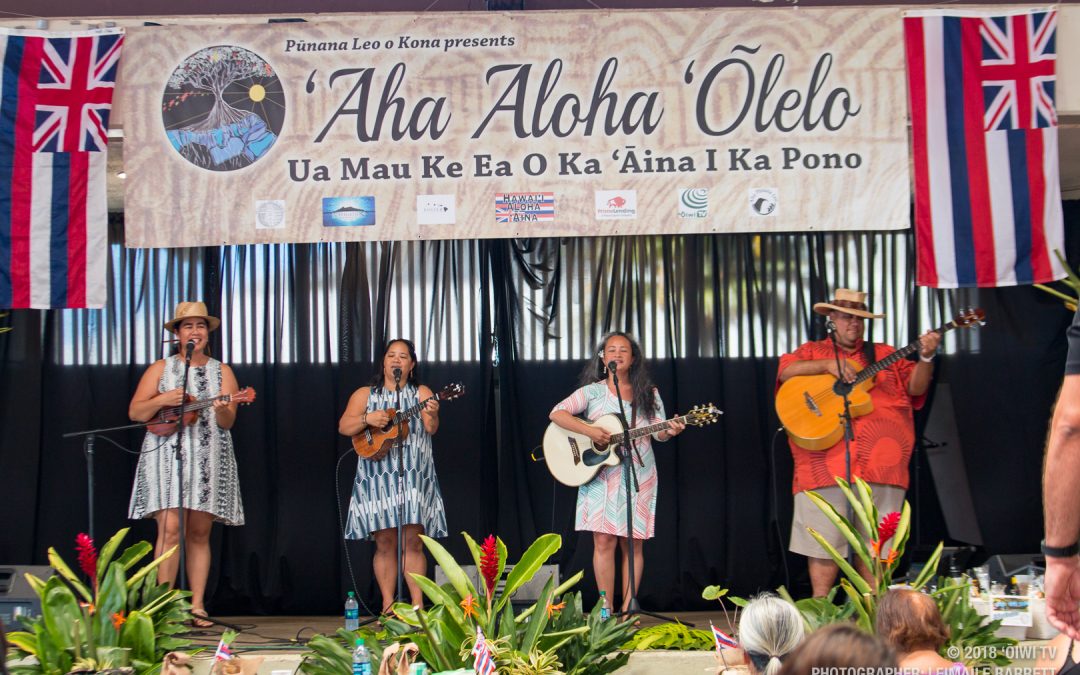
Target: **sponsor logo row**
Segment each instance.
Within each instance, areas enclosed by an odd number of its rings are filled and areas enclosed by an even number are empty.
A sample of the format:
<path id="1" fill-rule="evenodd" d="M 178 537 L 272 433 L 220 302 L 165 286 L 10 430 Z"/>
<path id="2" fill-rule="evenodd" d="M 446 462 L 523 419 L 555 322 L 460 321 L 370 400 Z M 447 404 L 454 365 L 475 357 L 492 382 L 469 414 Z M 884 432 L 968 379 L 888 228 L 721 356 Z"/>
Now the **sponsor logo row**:
<path id="1" fill-rule="evenodd" d="M 553 222 L 556 217 L 555 192 L 508 192 L 496 194 L 493 205 L 495 223 L 502 224 L 540 222 Z M 375 196 L 353 196 L 349 197 L 326 197 L 322 199 L 322 222 L 324 227 L 375 226 L 378 222 L 378 211 Z M 638 214 L 636 190 L 599 190 L 594 192 L 594 215 L 597 220 L 619 220 L 636 219 Z M 415 210 L 418 225 L 451 225 L 456 223 L 456 200 L 453 194 L 417 195 Z M 703 219 L 709 216 L 709 190 L 705 188 L 685 188 L 676 190 L 674 212 L 677 217 L 687 219 Z M 256 200 L 255 205 L 255 229 L 283 229 L 287 226 L 285 200 Z M 779 204 L 776 188 L 755 188 L 749 190 L 747 207 L 750 217 L 776 216 Z"/>

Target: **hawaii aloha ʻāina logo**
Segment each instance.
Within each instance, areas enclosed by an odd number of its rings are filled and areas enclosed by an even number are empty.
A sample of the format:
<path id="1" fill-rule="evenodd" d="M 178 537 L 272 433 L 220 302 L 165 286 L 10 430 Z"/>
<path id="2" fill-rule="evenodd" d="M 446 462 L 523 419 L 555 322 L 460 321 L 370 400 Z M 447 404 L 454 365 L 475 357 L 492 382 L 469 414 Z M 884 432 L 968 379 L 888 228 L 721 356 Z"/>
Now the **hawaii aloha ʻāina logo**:
<path id="1" fill-rule="evenodd" d="M 749 190 L 749 204 L 752 215 L 759 216 L 768 216 L 774 213 L 778 205 L 779 200 L 777 188 L 757 188 Z"/>
<path id="2" fill-rule="evenodd" d="M 168 79 L 162 102 L 163 125 L 170 143 L 181 156 L 198 167 L 214 171 L 233 171 L 250 165 L 266 154 L 279 136 L 285 118 L 285 99 L 280 79 L 266 60 L 248 49 L 231 45 L 218 45 L 201 49 L 182 61 Z"/>

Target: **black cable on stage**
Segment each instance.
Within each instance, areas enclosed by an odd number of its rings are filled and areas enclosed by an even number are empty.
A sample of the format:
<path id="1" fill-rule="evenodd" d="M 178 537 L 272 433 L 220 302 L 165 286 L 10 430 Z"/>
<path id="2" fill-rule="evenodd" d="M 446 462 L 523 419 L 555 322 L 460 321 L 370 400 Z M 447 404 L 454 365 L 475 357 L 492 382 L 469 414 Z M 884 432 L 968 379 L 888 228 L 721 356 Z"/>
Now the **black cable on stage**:
<path id="1" fill-rule="evenodd" d="M 170 437 L 163 437 L 163 441 L 155 447 L 145 451 L 141 450 L 135 451 L 129 449 L 106 436 L 102 435 L 103 436 L 96 436 L 97 439 L 109 442 L 124 452 L 129 454 L 138 455 L 147 454 L 158 451 L 164 448 L 166 443 Z"/>
<path id="2" fill-rule="evenodd" d="M 779 490 L 777 484 L 777 473 L 776 440 L 779 435 L 784 431 L 784 427 L 780 426 L 774 434 L 772 441 L 770 445 L 772 458 L 772 472 L 771 470 L 774 516 L 774 522 L 781 559 L 784 570 L 785 586 L 791 592 L 791 583 L 787 560 L 787 549 L 780 526 L 778 502 Z"/>
<path id="3" fill-rule="evenodd" d="M 342 512 L 342 500 L 340 488 L 340 468 L 342 460 L 351 453 L 356 454 L 350 449 L 344 452 L 339 458 L 334 475 L 335 491 L 337 498 L 336 502 L 339 522 L 339 529 L 341 533 L 346 561 L 352 583 L 354 594 L 359 603 L 364 609 L 368 616 L 374 617 L 379 615 L 373 612 L 363 599 L 358 590 L 348 545 L 349 540 L 345 536 L 345 527 Z"/>

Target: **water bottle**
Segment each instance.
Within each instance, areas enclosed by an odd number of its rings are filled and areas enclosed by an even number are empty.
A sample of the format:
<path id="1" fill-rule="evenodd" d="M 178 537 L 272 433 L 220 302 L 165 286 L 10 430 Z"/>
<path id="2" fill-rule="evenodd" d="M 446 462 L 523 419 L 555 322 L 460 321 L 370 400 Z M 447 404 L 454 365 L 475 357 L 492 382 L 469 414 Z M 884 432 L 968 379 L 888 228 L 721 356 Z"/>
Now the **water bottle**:
<path id="1" fill-rule="evenodd" d="M 358 604 L 353 591 L 349 591 L 347 599 L 345 603 L 344 613 L 345 619 L 345 631 L 356 631 L 359 627 L 359 615 Z"/>
<path id="2" fill-rule="evenodd" d="M 601 620 L 606 620 L 610 618 L 610 609 L 606 595 L 606 591 L 600 590 L 600 599 L 601 603 L 600 616 Z"/>
<path id="3" fill-rule="evenodd" d="M 357 638 L 355 642 L 355 648 L 352 655 L 352 671 L 353 675 L 371 675 L 372 671 L 370 657 L 368 651 L 365 646 L 363 639 Z"/>

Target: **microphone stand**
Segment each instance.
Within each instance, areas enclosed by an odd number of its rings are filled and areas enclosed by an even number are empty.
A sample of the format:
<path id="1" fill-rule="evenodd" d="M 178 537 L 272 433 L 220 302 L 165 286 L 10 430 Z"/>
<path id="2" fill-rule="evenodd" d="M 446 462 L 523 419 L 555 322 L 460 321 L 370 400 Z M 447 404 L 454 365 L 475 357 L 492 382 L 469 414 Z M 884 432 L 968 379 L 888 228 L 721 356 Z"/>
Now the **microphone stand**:
<path id="1" fill-rule="evenodd" d="M 635 560 L 635 547 L 633 525 L 633 507 L 630 500 L 639 489 L 638 479 L 633 464 L 633 451 L 629 434 L 630 426 L 626 417 L 624 403 L 621 395 L 615 362 L 608 364 L 619 406 L 618 417 L 623 429 L 623 433 L 618 449 L 621 458 L 626 507 L 627 549 L 627 567 L 629 598 L 626 611 L 618 612 L 625 617 L 634 614 L 642 614 L 663 621 L 672 621 L 669 617 L 641 609 L 637 599 Z M 694 627 L 690 622 L 683 625 Z"/>
<path id="2" fill-rule="evenodd" d="M 833 387 L 834 392 L 841 396 L 843 403 L 843 412 L 839 415 L 844 428 L 845 478 L 850 487 L 852 480 L 851 457 L 851 443 L 854 439 L 854 435 L 850 405 L 850 400 L 848 395 L 852 388 L 851 384 L 844 381 L 843 374 L 843 362 L 841 358 L 840 349 L 836 336 L 835 323 L 829 318 L 825 323 L 828 335 L 832 342 L 837 371 L 840 375 Z M 852 522 L 853 518 L 852 505 L 848 501 L 845 509 L 848 522 Z M 847 560 L 851 565 L 854 561 L 854 552 L 849 545 Z"/>
<path id="3" fill-rule="evenodd" d="M 399 429 L 399 434 L 395 444 L 397 452 L 398 504 L 398 514 L 396 531 L 397 539 L 396 555 L 397 559 L 397 571 L 395 600 L 403 603 L 404 595 L 404 556 L 403 533 L 403 521 L 405 517 L 405 491 L 403 458 L 404 446 Z M 396 410 L 395 415 L 400 414 L 401 408 L 401 368 L 394 368 L 396 395 Z M 403 420 L 401 424 L 408 424 L 408 420 Z"/>
<path id="4" fill-rule="evenodd" d="M 94 492 L 94 448 L 96 436 L 105 433 L 146 427 L 154 421 L 142 423 L 135 423 L 124 425 L 79 431 L 62 434 L 62 439 L 83 437 L 83 447 L 86 458 L 87 470 L 88 505 L 88 528 L 87 533 L 91 539 L 95 539 L 95 528 L 94 507 L 95 503 Z"/>
<path id="5" fill-rule="evenodd" d="M 175 456 L 177 464 L 179 509 L 178 510 L 179 521 L 178 538 L 179 551 L 178 564 L 178 588 L 182 590 L 187 586 L 186 565 L 186 542 L 185 535 L 183 454 L 182 447 L 186 426 L 184 417 L 187 400 L 187 389 L 191 358 L 194 347 L 194 341 L 189 341 L 185 347 L 185 360 L 182 384 L 182 396 L 178 411 L 178 424 Z"/>

